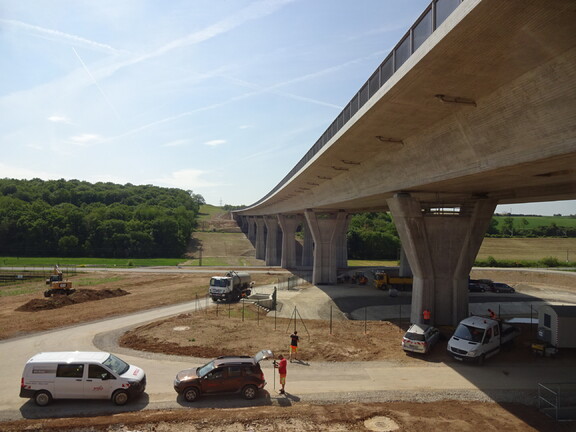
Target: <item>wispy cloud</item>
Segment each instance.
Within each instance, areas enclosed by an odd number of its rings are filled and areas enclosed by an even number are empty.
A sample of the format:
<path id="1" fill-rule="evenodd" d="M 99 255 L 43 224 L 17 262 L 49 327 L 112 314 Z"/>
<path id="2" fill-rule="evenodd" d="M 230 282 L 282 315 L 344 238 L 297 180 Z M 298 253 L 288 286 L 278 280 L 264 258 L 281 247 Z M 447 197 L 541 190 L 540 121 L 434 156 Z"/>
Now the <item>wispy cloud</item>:
<path id="1" fill-rule="evenodd" d="M 72 143 L 81 146 L 88 146 L 94 143 L 102 140 L 102 137 L 96 134 L 80 134 L 82 135 L 78 135 L 70 137 L 69 140 Z"/>
<path id="2" fill-rule="evenodd" d="M 0 19 L 0 23 L 8 26 L 25 31 L 29 33 L 48 40 L 64 42 L 69 44 L 115 55 L 125 53 L 125 51 L 117 49 L 111 46 L 74 35 L 62 32 L 57 30 L 49 29 L 29 24 L 15 20 Z"/>
<path id="3" fill-rule="evenodd" d="M 137 56 L 134 56 L 125 60 L 102 68 L 98 72 L 104 76 L 111 75 L 126 67 L 132 66 L 157 57 L 162 56 L 172 51 L 201 43 L 231 31 L 247 22 L 262 18 L 275 12 L 285 6 L 299 0 L 262 0 L 250 4 L 243 9 L 205 28 L 169 42 L 156 49 Z"/>
<path id="4" fill-rule="evenodd" d="M 69 117 L 61 115 L 52 115 L 47 118 L 49 121 L 55 123 L 72 124 L 72 123 Z"/>
<path id="5" fill-rule="evenodd" d="M 117 111 L 105 93 L 84 62 L 77 52 L 75 48 L 72 48 L 73 51 L 83 68 L 91 79 L 98 90 L 107 104 L 111 109 L 117 119 L 121 120 L 121 119 Z"/>
<path id="6" fill-rule="evenodd" d="M 218 146 L 226 143 L 228 141 L 221 139 L 217 139 L 215 140 L 211 140 L 204 143 L 204 145 L 211 146 Z"/>

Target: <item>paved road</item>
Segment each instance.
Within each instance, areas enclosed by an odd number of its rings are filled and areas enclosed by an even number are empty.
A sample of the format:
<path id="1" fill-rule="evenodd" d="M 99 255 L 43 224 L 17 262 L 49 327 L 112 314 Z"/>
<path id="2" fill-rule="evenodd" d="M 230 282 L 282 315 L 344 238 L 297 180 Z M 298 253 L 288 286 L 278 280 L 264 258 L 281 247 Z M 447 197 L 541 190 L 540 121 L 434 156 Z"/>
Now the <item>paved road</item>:
<path id="1" fill-rule="evenodd" d="M 550 367 L 502 364 L 495 359 L 482 368 L 464 364 L 449 365 L 424 362 L 420 365 L 401 366 L 390 362 L 317 363 L 293 363 L 289 365 L 288 397 L 279 397 L 274 390 L 275 373 L 270 363 L 262 365 L 268 381 L 267 392 L 256 401 L 244 401 L 240 397 L 218 398 L 204 398 L 192 405 L 177 399 L 171 382 L 178 370 L 201 364 L 205 360 L 124 351 L 110 344 L 111 336 L 119 330 L 164 317 L 197 310 L 198 304 L 194 302 L 153 310 L 0 342 L 1 363 L 0 374 L 0 420 L 106 414 L 130 410 L 187 407 L 239 407 L 257 404 L 275 404 L 282 405 L 304 401 L 344 401 L 349 400 L 380 401 L 406 399 L 429 400 L 448 398 L 490 399 L 502 401 L 511 400 L 533 402 L 538 382 L 576 382 L 576 365 L 558 365 L 551 362 Z M 56 401 L 48 408 L 38 408 L 30 401 L 18 397 L 22 369 L 25 362 L 36 352 L 62 350 L 94 350 L 103 348 L 115 352 L 127 361 L 143 368 L 148 375 L 148 387 L 143 397 L 125 407 L 115 407 L 108 401 Z M 281 313 L 289 317 L 297 303 L 302 318 L 313 318 L 320 313 L 325 314 L 332 299 L 322 290 L 314 287 L 305 290 L 280 291 L 278 298 L 285 305 Z"/>

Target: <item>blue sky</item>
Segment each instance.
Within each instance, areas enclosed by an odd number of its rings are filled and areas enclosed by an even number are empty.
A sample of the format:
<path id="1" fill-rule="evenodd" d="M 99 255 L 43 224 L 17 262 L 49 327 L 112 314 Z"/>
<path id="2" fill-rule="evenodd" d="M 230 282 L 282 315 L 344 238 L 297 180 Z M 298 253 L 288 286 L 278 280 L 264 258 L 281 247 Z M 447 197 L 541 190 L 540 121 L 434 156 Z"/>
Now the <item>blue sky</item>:
<path id="1" fill-rule="evenodd" d="M 315 142 L 430 2 L 426 0 L 369 0 L 345 1 L 321 0 L 2 0 L 0 7 L 0 178 L 74 179 L 177 187 L 201 194 L 209 204 L 252 204 L 272 189 Z M 575 201 L 528 207 L 524 212 L 576 214 Z M 504 206 L 499 211 L 517 211 L 515 206 Z"/>

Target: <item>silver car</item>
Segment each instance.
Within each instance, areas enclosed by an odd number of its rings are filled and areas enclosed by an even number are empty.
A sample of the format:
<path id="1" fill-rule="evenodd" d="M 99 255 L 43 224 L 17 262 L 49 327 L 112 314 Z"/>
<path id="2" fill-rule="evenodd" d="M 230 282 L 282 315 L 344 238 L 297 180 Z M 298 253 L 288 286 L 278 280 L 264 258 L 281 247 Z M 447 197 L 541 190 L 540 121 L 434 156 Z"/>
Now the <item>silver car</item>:
<path id="1" fill-rule="evenodd" d="M 438 329 L 432 326 L 424 324 L 412 324 L 407 331 L 402 340 L 402 347 L 405 351 L 425 354 L 429 352 L 433 345 L 437 343 L 440 337 L 440 333 Z"/>

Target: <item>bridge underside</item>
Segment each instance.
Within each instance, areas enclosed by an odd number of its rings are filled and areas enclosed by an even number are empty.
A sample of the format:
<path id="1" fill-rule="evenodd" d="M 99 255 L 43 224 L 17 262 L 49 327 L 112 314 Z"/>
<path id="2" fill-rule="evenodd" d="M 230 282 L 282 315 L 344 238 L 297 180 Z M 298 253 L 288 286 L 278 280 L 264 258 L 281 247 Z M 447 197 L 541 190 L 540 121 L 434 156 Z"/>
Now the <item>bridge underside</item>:
<path id="1" fill-rule="evenodd" d="M 425 307 L 434 311 L 433 320 L 440 324 L 452 324 L 467 313 L 467 288 L 464 284 L 493 210 L 499 204 L 576 199 L 576 3 L 572 0 L 467 0 L 445 21 L 366 103 L 295 175 L 262 202 L 236 213 L 244 216 L 321 214 L 353 213 L 365 211 L 391 211 L 415 277 L 413 311 L 417 314 Z M 313 266 L 319 282 L 332 283 L 336 276 L 338 263 L 342 261 L 340 224 L 328 221 L 337 217 L 324 217 L 311 228 L 315 244 Z M 452 215 L 438 213 L 436 209 L 456 208 Z"/>

